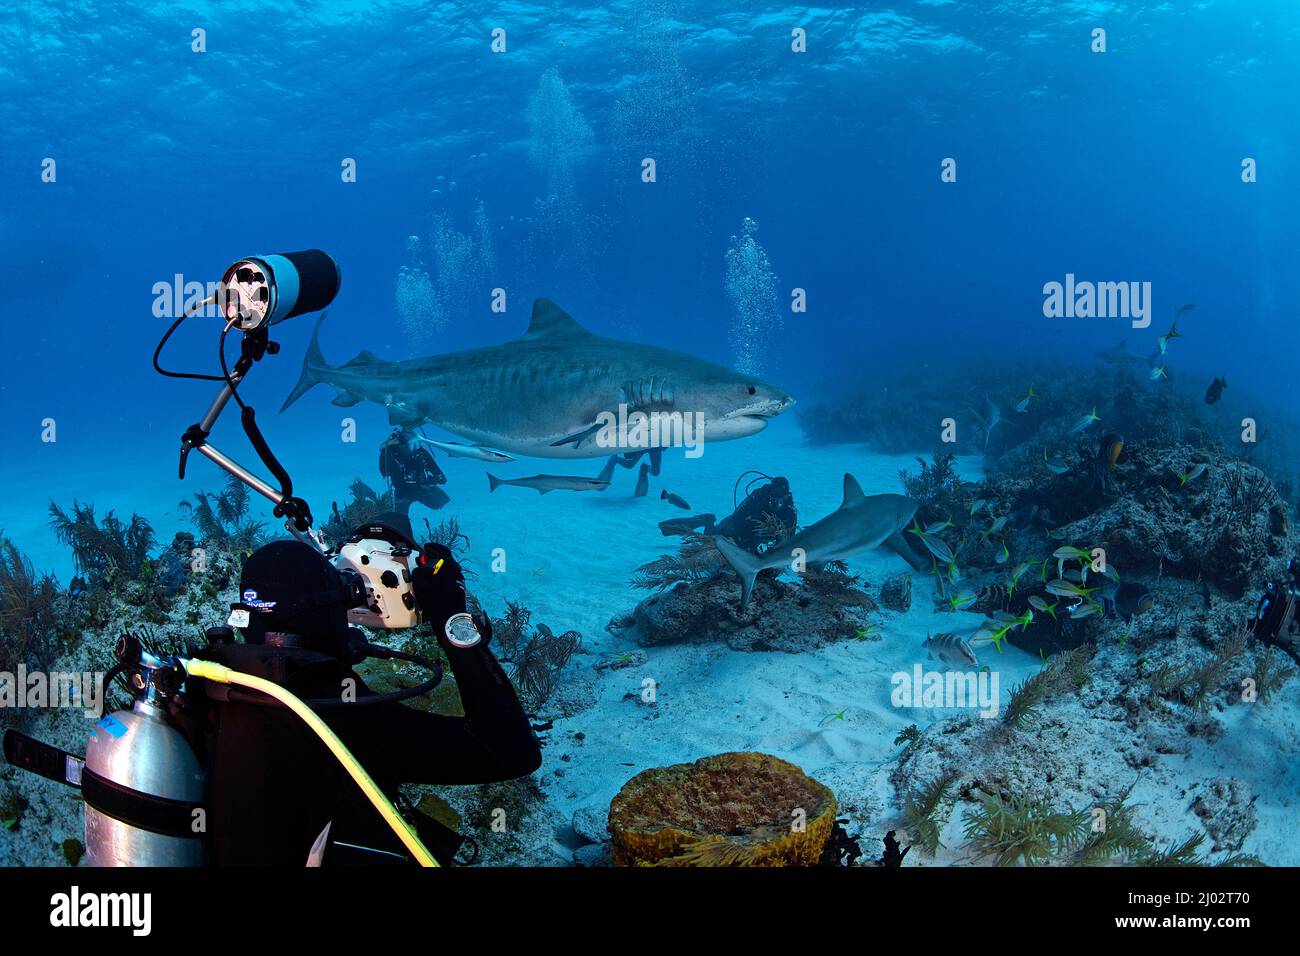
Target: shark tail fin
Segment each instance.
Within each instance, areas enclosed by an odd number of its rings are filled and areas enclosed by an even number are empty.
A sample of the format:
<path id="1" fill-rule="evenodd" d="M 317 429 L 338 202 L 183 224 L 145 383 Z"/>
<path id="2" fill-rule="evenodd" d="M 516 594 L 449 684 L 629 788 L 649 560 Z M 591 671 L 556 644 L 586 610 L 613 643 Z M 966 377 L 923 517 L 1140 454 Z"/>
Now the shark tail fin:
<path id="1" fill-rule="evenodd" d="M 320 348 L 318 339 L 319 329 L 328 312 L 322 312 L 316 324 L 305 356 L 299 381 L 282 405 L 281 412 L 285 411 L 299 398 L 314 386 L 325 380 L 324 373 L 328 372 L 331 368 L 326 362 Z M 340 394 L 336 400 L 346 400 L 345 394 L 340 389 Z"/>
<path id="2" fill-rule="evenodd" d="M 490 473 L 486 473 L 489 481 L 490 493 L 495 491 L 498 486 L 502 483 L 501 480 L 497 478 Z"/>
<path id="3" fill-rule="evenodd" d="M 760 558 L 723 537 L 718 536 L 711 539 L 723 557 L 741 578 L 742 592 L 740 608 L 744 609 L 748 604 L 757 574 L 763 568 Z"/>

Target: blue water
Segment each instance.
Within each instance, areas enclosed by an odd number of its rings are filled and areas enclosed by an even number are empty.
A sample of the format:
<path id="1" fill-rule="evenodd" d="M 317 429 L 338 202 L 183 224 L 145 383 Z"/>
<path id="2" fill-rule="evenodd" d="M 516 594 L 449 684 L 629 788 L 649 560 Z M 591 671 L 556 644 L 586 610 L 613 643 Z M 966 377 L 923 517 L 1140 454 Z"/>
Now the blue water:
<path id="1" fill-rule="evenodd" d="M 153 284 L 178 274 L 205 283 L 243 254 L 317 246 L 338 257 L 346 279 L 324 335 L 326 354 L 340 360 L 365 347 L 391 358 L 499 341 L 522 331 L 531 298 L 545 294 L 593 329 L 667 343 L 723 361 L 733 360 L 725 255 L 747 216 L 757 222 L 784 310 L 791 287 L 808 289 L 809 312 L 785 317 L 785 335 L 766 343 L 765 373 L 805 400 L 891 365 L 1013 352 L 1087 355 L 1125 336 L 1117 321 L 1043 319 L 1041 285 L 1065 275 L 1152 282 L 1159 326 L 1178 303 L 1196 302 L 1179 367 L 1253 383 L 1270 401 L 1283 401 L 1296 347 L 1294 261 L 1300 238 L 1300 195 L 1288 182 L 1297 160 L 1298 9 L 1290 2 L 1171 4 L 923 3 L 826 10 L 691 3 L 566 4 L 268 3 L 166 5 L 90 2 L 69 13 L 46 3 L 19 3 L 0 29 L 0 237 L 10 275 L 3 308 L 7 352 L 0 431 L 8 470 L 57 469 L 99 474 L 171 467 L 141 454 L 187 424 L 202 395 L 151 373 L 148 361 L 162 323 L 151 315 Z M 429 237 L 439 216 L 469 234 L 481 203 L 492 239 L 496 265 L 434 335 L 414 342 L 396 315 L 394 286 L 409 235 Z M 279 434 L 308 427 L 326 399 L 317 395 L 281 420 L 270 415 L 292 383 L 310 328 L 305 319 L 279 331 L 286 351 L 247 386 Z M 212 361 L 211 328 L 178 340 L 172 365 Z M 41 418 L 58 420 L 58 450 L 39 443 Z M 509 290 L 510 312 L 490 313 L 488 289 Z M 958 182 L 940 183 L 942 158 L 958 160 Z M 1107 53 L 1089 52 L 1092 28 L 1107 29 Z M 1240 182 L 1244 156 L 1258 160 L 1258 183 Z M 791 28 L 807 29 L 807 53 L 790 52 Z M 656 158 L 658 182 L 639 181 L 643 157 Z M 193 28 L 206 29 L 207 53 L 190 52 Z M 492 28 L 506 29 L 507 52 L 490 51 Z M 57 161 L 57 183 L 41 182 L 43 158 Z M 356 159 L 357 182 L 341 182 L 343 159 Z"/>
<path id="2" fill-rule="evenodd" d="M 439 4 L 413 2 L 53 3 L 11 0 L 0 20 L 0 312 L 5 346 L 0 381 L 0 528 L 37 566 L 68 581 L 72 559 L 47 528 L 49 501 L 145 514 L 164 543 L 186 525 L 177 503 L 222 481 L 197 455 L 184 484 L 175 477 L 179 436 L 204 410 L 215 386 L 158 377 L 150 361 L 170 317 L 155 316 L 157 283 L 217 281 L 226 265 L 248 255 L 320 247 L 340 263 L 344 281 L 320 334 L 326 359 L 338 364 L 364 349 L 393 360 L 501 343 L 524 333 L 533 299 L 549 297 L 595 333 L 661 345 L 752 371 L 811 406 L 909 377 L 938 387 L 969 366 L 994 367 L 1016 395 L 1047 360 L 1083 367 L 1121 340 L 1145 356 L 1183 303 L 1174 383 L 1197 397 L 1214 375 L 1227 377 L 1224 416 L 1253 416 L 1298 452 L 1296 258 L 1300 250 L 1299 6 L 1288 0 L 1157 4 L 1092 2 L 906 2 L 826 9 L 694 2 Z M 734 655 L 715 647 L 657 659 L 680 716 L 646 731 L 610 689 L 585 763 L 576 751 L 573 777 L 543 781 L 562 811 L 609 802 L 629 752 L 650 766 L 740 747 L 769 750 L 809 766 L 885 761 L 903 723 L 873 679 L 910 664 L 918 641 L 941 620 L 926 607 L 906 619 L 909 643 L 839 646 L 822 655 Z M 645 596 L 626 587 L 637 566 L 669 549 L 653 525 L 672 509 L 627 497 L 488 493 L 477 462 L 444 462 L 455 512 L 475 540 L 479 573 L 492 545 L 514 547 L 516 576 L 480 574 L 475 586 L 494 608 L 520 597 L 556 628 L 581 627 L 589 652 L 627 650 L 603 632 L 604 622 Z M 324 387 L 278 412 L 298 376 L 314 317 L 275 327 L 280 353 L 260 363 L 240 391 L 319 516 L 357 475 L 379 489 L 375 449 L 391 428 L 380 405 L 334 408 Z M 848 469 L 872 491 L 898 491 L 894 476 L 911 458 L 807 445 L 790 412 L 762 435 L 732 443 L 695 470 L 673 457 L 660 484 L 721 515 L 730 510 L 732 477 L 750 466 L 788 474 L 809 520 L 835 507 Z M 1064 278 L 1151 283 L 1152 325 L 1135 330 L 1125 318 L 1045 318 L 1043 288 Z M 182 327 L 163 360 L 172 369 L 215 372 L 217 320 L 198 318 Z M 1279 823 L 1291 797 L 1265 792 L 1261 838 L 1269 862 L 1296 862 Z M 1250 775 L 1254 750 L 1233 745 L 1197 759 L 1225 774 Z M 212 440 L 242 462 L 256 461 L 229 413 Z M 1283 711 L 1253 747 L 1295 746 L 1295 719 Z M 1008 687 L 1040 666 L 1034 655 L 1013 649 L 1000 659 Z M 839 736 L 817 730 L 820 716 L 862 701 Z M 598 470 L 592 463 L 521 462 L 512 473 Z M 877 583 L 898 566 L 877 554 L 857 564 Z M 717 701 L 736 701 L 735 727 L 713 723 Z M 342 417 L 356 419 L 357 442 L 340 441 Z M 1300 472 L 1300 460 L 1274 453 L 1273 466 Z M 791 51 L 793 29 L 806 30 L 806 53 Z M 793 289 L 805 290 L 807 311 L 790 310 Z M 507 311 L 491 310 L 496 288 L 507 290 Z M 1091 50 L 1096 29 L 1105 29 L 1106 52 Z"/>

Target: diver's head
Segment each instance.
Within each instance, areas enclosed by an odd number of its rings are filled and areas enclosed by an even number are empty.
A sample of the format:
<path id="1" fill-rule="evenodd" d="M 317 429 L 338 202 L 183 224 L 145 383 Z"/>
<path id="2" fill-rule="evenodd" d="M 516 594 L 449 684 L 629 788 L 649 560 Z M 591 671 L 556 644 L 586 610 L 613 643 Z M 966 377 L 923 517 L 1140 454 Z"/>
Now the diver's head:
<path id="1" fill-rule="evenodd" d="M 297 634 L 307 648 L 343 657 L 348 654 L 349 637 L 347 611 L 351 603 L 349 589 L 341 574 L 325 556 L 308 544 L 293 539 L 270 543 L 257 550 L 245 561 L 240 580 L 240 602 L 236 607 L 248 611 L 248 624 L 242 629 L 249 644 L 267 643 L 267 634 Z"/>

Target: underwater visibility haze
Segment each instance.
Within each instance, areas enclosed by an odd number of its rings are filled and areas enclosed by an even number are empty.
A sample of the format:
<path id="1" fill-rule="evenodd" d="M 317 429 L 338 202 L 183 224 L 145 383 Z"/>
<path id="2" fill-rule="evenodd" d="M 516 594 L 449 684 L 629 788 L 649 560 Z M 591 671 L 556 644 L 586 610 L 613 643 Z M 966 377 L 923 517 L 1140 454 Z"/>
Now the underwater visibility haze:
<path id="1" fill-rule="evenodd" d="M 259 599 L 240 578 L 259 549 L 291 535 L 270 501 L 217 466 L 205 441 L 278 490 L 288 488 L 240 426 L 251 419 L 292 484 L 289 523 L 307 506 L 330 557 L 359 581 L 386 568 L 336 550 L 359 528 L 382 522 L 458 565 L 541 759 L 490 779 L 381 778 L 382 787 L 477 846 L 479 865 L 1299 865 L 1300 707 L 1292 617 L 1300 583 L 1300 406 L 1295 383 L 1298 222 L 1300 7 L 1280 0 L 1178 4 L 935 1 L 812 8 L 656 0 L 609 4 L 352 2 L 158 5 L 92 0 L 70 8 L 22 0 L 0 18 L 0 244 L 6 362 L 0 393 L 0 723 L 73 754 L 86 753 L 100 710 L 35 694 L 45 675 L 109 673 L 125 633 L 152 659 L 190 659 L 224 625 L 237 643 Z M 0 765 L 0 864 L 98 863 L 80 803 L 13 762 Z M 477 712 L 457 635 L 373 595 L 350 616 L 374 644 L 446 666 L 441 682 L 390 706 L 473 721 Z M 355 671 L 376 694 L 405 694 L 427 678 L 410 660 L 371 656 Z M 193 430 L 223 384 L 218 342 L 239 387 L 206 435 Z M 115 677 L 103 693 L 130 713 L 132 689 Z"/>

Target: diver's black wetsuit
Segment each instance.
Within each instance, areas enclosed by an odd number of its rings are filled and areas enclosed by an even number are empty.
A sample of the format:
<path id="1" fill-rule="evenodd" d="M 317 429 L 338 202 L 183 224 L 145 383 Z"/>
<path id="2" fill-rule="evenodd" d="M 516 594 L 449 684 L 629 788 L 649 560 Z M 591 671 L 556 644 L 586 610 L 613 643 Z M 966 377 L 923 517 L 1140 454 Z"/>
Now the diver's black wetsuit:
<path id="1" fill-rule="evenodd" d="M 207 804 L 211 860 L 216 865 L 304 865 L 314 840 L 331 820 L 331 840 L 405 854 L 394 834 L 318 737 L 295 715 L 279 706 L 230 701 L 226 686 L 207 685 L 213 728 L 207 737 L 209 786 Z M 540 748 L 506 675 L 486 646 L 459 649 L 443 642 L 465 711 L 464 718 L 423 713 L 403 703 L 322 708 L 317 710 L 390 798 L 401 782 L 458 784 L 500 781 L 530 774 L 540 766 Z M 343 680 L 357 676 L 338 659 L 315 651 L 231 643 L 204 655 L 241 671 L 276 680 L 301 698 L 341 698 Z M 341 853 L 330 847 L 325 862 L 383 863 L 383 856 L 353 852 Z M 357 680 L 357 698 L 372 694 Z"/>
<path id="2" fill-rule="evenodd" d="M 449 496 L 438 486 L 446 483 L 446 477 L 427 448 L 408 446 L 404 438 L 393 435 L 380 446 L 379 467 L 380 473 L 392 482 L 395 501 L 399 511 L 409 511 L 410 505 L 418 502 L 433 510 L 438 510 L 450 501 Z"/>

